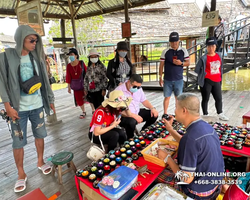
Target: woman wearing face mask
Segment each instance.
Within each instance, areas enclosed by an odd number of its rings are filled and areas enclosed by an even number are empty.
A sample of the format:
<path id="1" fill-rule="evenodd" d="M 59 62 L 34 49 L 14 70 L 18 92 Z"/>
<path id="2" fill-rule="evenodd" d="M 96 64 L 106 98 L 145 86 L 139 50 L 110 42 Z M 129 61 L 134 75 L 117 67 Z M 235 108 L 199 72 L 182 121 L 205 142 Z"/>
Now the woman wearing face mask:
<path id="1" fill-rule="evenodd" d="M 99 54 L 96 49 L 91 49 L 88 56 L 89 59 L 88 66 L 86 74 L 84 81 L 84 87 L 85 95 L 88 96 L 95 108 L 95 109 L 99 107 L 104 100 L 104 97 L 106 93 L 107 81 L 106 72 L 106 68 L 101 62 L 99 59 Z"/>
<path id="2" fill-rule="evenodd" d="M 117 43 L 116 55 L 114 59 L 110 60 L 108 65 L 107 72 L 107 76 L 109 80 L 108 85 L 108 92 L 110 92 L 116 88 L 119 85 L 123 83 L 131 77 L 132 73 L 132 64 L 130 60 L 128 59 L 127 54 L 129 50 L 127 43 L 124 41 L 122 41 Z"/>
<path id="3" fill-rule="evenodd" d="M 75 48 L 71 48 L 69 51 L 68 55 L 71 62 L 67 65 L 66 72 L 66 83 L 68 83 L 68 93 L 72 94 L 71 93 L 71 88 L 72 80 L 80 79 L 82 75 L 84 79 L 87 69 L 86 66 L 83 61 L 79 61 L 79 56 L 78 52 Z M 82 89 L 80 90 L 73 90 L 74 92 L 75 105 L 80 107 L 82 111 L 82 113 L 80 116 L 81 119 L 85 117 L 86 115 L 84 103 L 84 90 Z M 85 69 L 84 70 L 84 71 L 81 70 Z"/>

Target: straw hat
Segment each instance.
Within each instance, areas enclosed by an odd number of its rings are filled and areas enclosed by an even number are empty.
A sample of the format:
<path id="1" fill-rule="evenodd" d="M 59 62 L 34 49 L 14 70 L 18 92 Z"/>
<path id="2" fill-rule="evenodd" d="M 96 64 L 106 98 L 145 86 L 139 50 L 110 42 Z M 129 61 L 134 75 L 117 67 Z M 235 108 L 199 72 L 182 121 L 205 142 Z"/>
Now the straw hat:
<path id="1" fill-rule="evenodd" d="M 91 49 L 89 52 L 88 56 L 86 57 L 90 57 L 92 55 L 96 55 L 100 56 L 100 52 L 99 54 L 96 49 Z"/>
<path id="2" fill-rule="evenodd" d="M 114 108 L 121 107 L 128 107 L 132 100 L 132 98 L 131 97 L 127 98 L 122 91 L 118 90 L 116 90 L 112 91 L 109 95 L 109 98 L 102 102 L 102 106 L 105 107 L 108 105 L 109 105 Z"/>

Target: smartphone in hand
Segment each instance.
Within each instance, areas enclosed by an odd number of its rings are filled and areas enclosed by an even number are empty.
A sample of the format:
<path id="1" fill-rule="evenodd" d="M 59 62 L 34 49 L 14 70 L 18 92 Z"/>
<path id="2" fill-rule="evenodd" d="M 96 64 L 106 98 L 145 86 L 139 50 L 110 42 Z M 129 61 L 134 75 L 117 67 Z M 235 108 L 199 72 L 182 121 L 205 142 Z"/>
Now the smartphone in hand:
<path id="1" fill-rule="evenodd" d="M 173 63 L 175 59 L 176 60 L 177 60 L 177 56 L 173 56 Z"/>
<path id="2" fill-rule="evenodd" d="M 121 117 L 121 114 L 117 116 L 119 117 L 116 118 L 117 122 Z"/>

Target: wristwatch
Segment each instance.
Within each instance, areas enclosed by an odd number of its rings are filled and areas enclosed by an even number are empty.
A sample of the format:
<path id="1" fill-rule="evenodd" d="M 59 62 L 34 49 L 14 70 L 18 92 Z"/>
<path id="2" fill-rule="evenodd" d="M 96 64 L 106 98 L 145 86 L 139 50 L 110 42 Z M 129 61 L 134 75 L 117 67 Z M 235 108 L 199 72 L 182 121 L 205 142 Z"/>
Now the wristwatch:
<path id="1" fill-rule="evenodd" d="M 184 62 L 183 61 L 181 65 L 184 66 Z"/>
<path id="2" fill-rule="evenodd" d="M 171 155 L 169 153 L 164 160 L 164 163 L 167 163 L 168 159 Z"/>

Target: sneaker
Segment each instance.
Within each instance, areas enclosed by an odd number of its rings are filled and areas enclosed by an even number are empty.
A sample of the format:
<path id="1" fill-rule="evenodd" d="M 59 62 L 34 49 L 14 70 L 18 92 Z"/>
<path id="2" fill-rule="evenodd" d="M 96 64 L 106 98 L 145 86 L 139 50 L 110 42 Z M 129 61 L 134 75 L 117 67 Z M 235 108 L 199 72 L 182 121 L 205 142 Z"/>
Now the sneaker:
<path id="1" fill-rule="evenodd" d="M 211 116 L 208 114 L 205 114 L 201 116 L 206 117 Z"/>
<path id="2" fill-rule="evenodd" d="M 225 113 L 221 113 L 219 114 L 218 115 L 219 119 L 224 121 L 228 121 L 230 119 L 223 114 Z"/>

